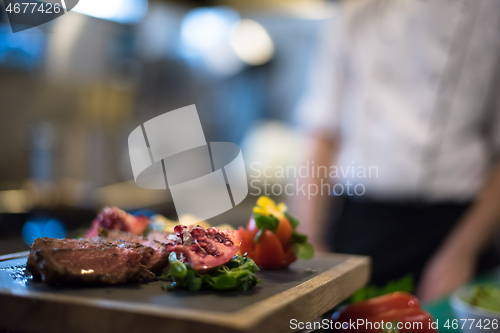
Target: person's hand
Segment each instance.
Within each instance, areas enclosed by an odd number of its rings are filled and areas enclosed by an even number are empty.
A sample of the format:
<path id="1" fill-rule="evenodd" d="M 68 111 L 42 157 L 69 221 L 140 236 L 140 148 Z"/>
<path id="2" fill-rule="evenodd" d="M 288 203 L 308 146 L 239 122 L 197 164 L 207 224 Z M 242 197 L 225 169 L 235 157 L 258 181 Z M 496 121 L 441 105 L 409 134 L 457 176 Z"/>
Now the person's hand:
<path id="1" fill-rule="evenodd" d="M 423 300 L 435 300 L 448 294 L 452 291 L 470 281 L 475 273 L 476 263 L 476 257 L 470 253 L 465 253 L 461 251 L 455 251 L 452 249 L 443 249 L 439 251 L 430 259 L 425 268 L 419 285 L 417 291 L 417 296 Z"/>

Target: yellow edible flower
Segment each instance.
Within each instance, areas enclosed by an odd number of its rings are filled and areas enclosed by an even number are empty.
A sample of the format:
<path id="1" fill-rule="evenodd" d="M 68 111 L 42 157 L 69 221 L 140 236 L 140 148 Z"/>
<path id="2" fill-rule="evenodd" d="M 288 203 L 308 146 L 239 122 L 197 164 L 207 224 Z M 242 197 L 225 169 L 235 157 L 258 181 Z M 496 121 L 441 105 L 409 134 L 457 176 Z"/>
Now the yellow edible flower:
<path id="1" fill-rule="evenodd" d="M 287 210 L 287 206 L 283 203 L 279 203 L 277 207 L 280 212 L 285 213 Z"/>
<path id="2" fill-rule="evenodd" d="M 266 210 L 263 208 L 258 206 L 254 206 L 253 208 L 253 212 L 257 214 L 267 215 L 268 214 Z"/>
<path id="3" fill-rule="evenodd" d="M 266 196 L 262 196 L 257 199 L 256 206 L 253 207 L 253 213 L 260 214 L 268 216 L 272 215 L 281 220 L 285 217 L 284 214 L 287 210 L 287 206 L 283 203 L 277 205 L 273 200 Z"/>

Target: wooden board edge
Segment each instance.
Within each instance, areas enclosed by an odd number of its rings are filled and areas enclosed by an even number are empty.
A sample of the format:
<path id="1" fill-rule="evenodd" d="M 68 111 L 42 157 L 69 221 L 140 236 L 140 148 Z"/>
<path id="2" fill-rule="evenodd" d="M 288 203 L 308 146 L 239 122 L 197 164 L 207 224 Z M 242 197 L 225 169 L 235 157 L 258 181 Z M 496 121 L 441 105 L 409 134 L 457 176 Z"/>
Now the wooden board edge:
<path id="1" fill-rule="evenodd" d="M 25 251 L 14 253 L 4 255 L 0 255 L 0 262 L 9 260 L 21 258 L 29 256 L 30 251 L 28 250 L 29 251 Z"/>
<path id="2" fill-rule="evenodd" d="M 233 318 L 242 324 L 247 332 L 261 332 L 265 331 L 280 332 L 290 332 L 290 319 L 301 321 L 312 321 L 334 307 L 354 293 L 354 292 L 368 283 L 370 274 L 371 258 L 362 256 L 348 256 L 346 261 L 319 275 L 291 289 L 254 304 L 237 313 Z"/>
<path id="3" fill-rule="evenodd" d="M 239 328 L 226 321 L 214 324 L 207 313 L 200 313 L 196 319 L 196 311 L 185 313 L 172 313 L 168 318 L 168 326 L 165 326 L 165 317 L 153 312 L 138 311 L 125 306 L 108 308 L 77 302 L 71 306 L 66 302 L 51 299 L 23 298 L 13 294 L 2 294 L 0 298 L 0 328 L 5 329 L 11 329 L 17 331 L 37 333 L 89 333 L 110 333 L 115 332 L 126 333 L 151 331 L 180 332 L 201 331 L 211 333 L 220 332 L 231 333 L 242 332 Z M 44 325 L 40 325 L 43 321 Z"/>
<path id="4" fill-rule="evenodd" d="M 368 282 L 370 261 L 368 257 L 333 254 L 319 255 L 340 257 L 344 256 L 346 260 L 313 278 L 295 287 L 234 313 L 224 313 L 159 307 L 150 305 L 142 305 L 138 309 L 134 303 L 102 300 L 97 300 L 98 306 L 96 308 L 96 300 L 66 295 L 55 295 L 38 292 L 25 293 L 25 292 L 14 293 L 10 290 L 0 289 L 0 311 L 7 320 L 0 319 L 0 326 L 12 329 L 19 329 L 32 332 L 49 333 L 84 332 L 91 331 L 96 333 L 105 332 L 134 332 L 155 329 L 167 318 L 169 319 L 169 331 L 203 330 L 205 332 L 256 332 L 260 331 L 290 332 L 288 319 L 294 318 L 300 321 L 313 320 L 345 299 Z M 59 318 L 49 327 L 38 327 L 35 323 L 48 317 Z M 92 324 L 111 321 L 117 324 L 113 328 Z M 21 327 L 9 327 L 9 322 L 21 323 Z M 291 303 L 300 299 L 300 308 Z M 343 284 L 342 289 L 334 285 Z M 270 310 L 276 312 L 269 317 Z M 310 301 L 316 296 L 317 301 Z M 72 308 L 66 305 L 73 304 Z"/>
<path id="5" fill-rule="evenodd" d="M 182 332 L 198 324 L 198 329 L 205 327 L 214 327 L 213 331 L 219 331 L 221 325 L 229 332 L 240 332 L 241 326 L 232 320 L 232 315 L 228 314 L 220 318 L 220 312 L 214 312 L 170 308 L 153 305 L 143 304 L 139 307 L 134 303 L 106 300 L 87 299 L 83 297 L 67 295 L 56 295 L 39 292 L 14 292 L 8 289 L 0 289 L 0 327 L 36 333 L 65 333 L 70 332 L 74 333 L 85 332 L 100 333 L 117 331 L 121 333 L 130 332 L 145 331 L 145 327 L 151 326 L 151 330 L 159 328 L 152 323 L 160 323 L 168 319 L 170 324 L 169 331 L 175 329 Z M 96 323 L 108 322 L 110 317 L 116 318 L 116 327 L 94 326 L 90 323 Z M 46 318 L 58 318 L 48 327 L 39 327 L 34 323 L 41 322 L 47 322 Z M 11 327 L 10 323 L 16 323 L 16 327 Z M 208 333 L 213 332 L 209 329 L 204 331 Z M 134 318 L 134 322 L 130 322 L 130 318 Z M 127 324 L 123 326 L 124 318 Z M 217 321 L 212 320 L 217 317 Z M 31 318 L 27 322 L 26 318 Z"/>

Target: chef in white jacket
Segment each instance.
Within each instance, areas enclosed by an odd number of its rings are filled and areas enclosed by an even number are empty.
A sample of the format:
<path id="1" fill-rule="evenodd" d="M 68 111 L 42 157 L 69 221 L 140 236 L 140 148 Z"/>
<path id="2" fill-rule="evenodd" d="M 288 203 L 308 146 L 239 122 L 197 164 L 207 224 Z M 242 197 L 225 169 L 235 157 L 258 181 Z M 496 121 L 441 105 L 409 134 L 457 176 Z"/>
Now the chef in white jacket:
<path id="1" fill-rule="evenodd" d="M 329 196 L 316 195 L 310 200 L 297 200 L 297 212 L 304 222 L 304 228 L 319 249 L 373 256 L 372 282 L 380 284 L 412 272 L 419 281 L 418 294 L 424 298 L 436 298 L 469 281 L 479 269 L 486 269 L 498 263 L 495 251 L 489 247 L 500 221 L 500 60 L 500 0 L 349 0 L 341 3 L 324 34 L 318 56 L 313 66 L 308 90 L 299 106 L 298 120 L 313 139 L 314 149 L 310 159 L 317 165 L 348 167 L 376 167 L 377 174 L 363 177 L 350 173 L 328 180 L 339 184 L 360 184 L 364 190 L 361 195 L 340 195 L 332 202 Z M 319 183 L 321 178 L 302 180 L 311 183 Z"/>

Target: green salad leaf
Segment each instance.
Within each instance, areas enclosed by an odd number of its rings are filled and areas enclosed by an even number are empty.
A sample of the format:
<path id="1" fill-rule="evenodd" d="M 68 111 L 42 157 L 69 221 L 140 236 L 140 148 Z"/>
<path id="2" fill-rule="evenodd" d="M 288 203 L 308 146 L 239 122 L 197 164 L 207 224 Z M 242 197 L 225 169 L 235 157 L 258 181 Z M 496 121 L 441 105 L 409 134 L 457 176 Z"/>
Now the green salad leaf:
<path id="1" fill-rule="evenodd" d="M 292 233 L 291 239 L 292 245 L 292 249 L 295 255 L 298 259 L 307 260 L 311 259 L 314 255 L 314 249 L 312 245 L 308 243 L 308 239 L 307 235 L 301 233 L 295 230 Z"/>
<path id="2" fill-rule="evenodd" d="M 311 244 L 306 242 L 307 243 L 294 243 L 292 246 L 295 255 L 298 259 L 307 260 L 312 259 L 314 255 L 314 249 Z"/>
<path id="3" fill-rule="evenodd" d="M 307 243 L 307 239 L 308 239 L 307 235 L 301 233 L 293 230 L 291 238 L 292 243 L 301 243 L 299 244 Z"/>
<path id="4" fill-rule="evenodd" d="M 300 221 L 287 212 L 284 213 L 284 214 L 286 218 L 287 218 L 291 225 L 293 229 L 297 228 L 297 227 L 300 223 Z"/>
<path id="5" fill-rule="evenodd" d="M 202 289 L 212 289 L 224 291 L 229 290 L 235 290 L 246 291 L 252 288 L 259 282 L 255 274 L 259 269 L 253 260 L 246 256 L 237 255 L 224 265 L 221 265 L 203 274 L 198 273 L 189 263 L 183 263 L 177 259 L 176 253 L 172 252 L 169 256 L 169 267 L 157 278 L 166 281 L 161 288 L 167 291 L 183 289 L 191 291 L 198 291 Z"/>
<path id="6" fill-rule="evenodd" d="M 255 213 L 254 216 L 255 221 L 256 225 L 259 229 L 263 229 L 265 228 L 270 230 L 275 233 L 279 225 L 279 219 L 272 215 L 266 215 Z"/>
<path id="7" fill-rule="evenodd" d="M 479 285 L 475 287 L 471 298 L 469 303 L 476 306 L 486 309 L 494 311 L 500 312 L 500 286 L 494 285 L 488 284 L 490 285 Z"/>

